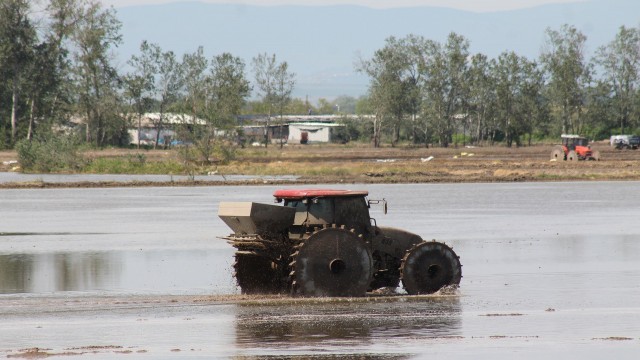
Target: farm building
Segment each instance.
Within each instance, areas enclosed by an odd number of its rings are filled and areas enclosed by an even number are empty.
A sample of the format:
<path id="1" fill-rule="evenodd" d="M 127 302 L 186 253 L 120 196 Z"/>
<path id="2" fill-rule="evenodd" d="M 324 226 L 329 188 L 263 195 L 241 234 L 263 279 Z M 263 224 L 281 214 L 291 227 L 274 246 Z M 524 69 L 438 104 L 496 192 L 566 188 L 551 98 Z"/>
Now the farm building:
<path id="1" fill-rule="evenodd" d="M 330 123 L 289 123 L 289 129 L 288 142 L 292 144 L 329 143 L 327 142 L 332 142 L 336 129 L 343 128 L 345 125 Z"/>
<path id="2" fill-rule="evenodd" d="M 280 143 L 280 141 L 287 142 L 289 127 L 286 123 L 283 125 L 270 125 L 266 126 L 262 125 L 246 125 L 241 127 L 242 131 L 242 136 L 246 142 L 250 144 L 255 143 L 259 143 L 264 144 L 265 138 L 268 139 L 269 143 Z"/>
<path id="3" fill-rule="evenodd" d="M 160 121 L 160 113 L 146 113 L 139 119 L 134 117 L 133 122 L 135 127 L 129 129 L 130 144 L 135 145 L 153 145 L 158 137 L 160 145 L 167 146 L 171 144 L 180 143 L 175 131 L 176 127 L 181 125 L 185 126 L 194 126 L 205 125 L 205 121 L 185 114 L 164 113 L 162 117 L 162 121 Z M 160 136 L 157 137 L 158 130 L 157 129 L 158 125 L 161 125 Z"/>

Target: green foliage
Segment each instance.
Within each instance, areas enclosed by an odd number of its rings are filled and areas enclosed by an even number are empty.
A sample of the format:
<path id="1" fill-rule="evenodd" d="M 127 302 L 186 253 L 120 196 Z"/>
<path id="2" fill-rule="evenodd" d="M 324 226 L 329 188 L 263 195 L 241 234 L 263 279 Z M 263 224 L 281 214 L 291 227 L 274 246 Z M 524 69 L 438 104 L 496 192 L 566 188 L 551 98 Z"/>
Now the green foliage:
<path id="1" fill-rule="evenodd" d="M 219 153 L 220 159 L 220 163 L 223 164 L 227 164 L 236 158 L 237 152 L 237 147 L 230 143 L 226 142 L 224 143 L 218 143 L 217 150 L 218 155 Z"/>
<path id="2" fill-rule="evenodd" d="M 336 109 L 336 104 L 335 104 L 324 98 L 320 98 L 318 101 L 318 106 L 316 110 L 316 113 L 322 115 L 330 115 L 335 113 L 337 108 Z"/>
<path id="3" fill-rule="evenodd" d="M 640 29 L 622 26 L 613 41 L 598 49 L 595 62 L 603 71 L 603 80 L 597 85 L 605 91 L 606 96 L 599 96 L 596 101 L 592 101 L 590 109 L 605 112 L 614 123 L 612 127 L 618 127 L 621 133 L 628 133 L 629 130 L 640 126 L 640 102 L 638 101 L 640 84 Z"/>
<path id="4" fill-rule="evenodd" d="M 39 172 L 44 173 L 66 171 L 76 171 L 81 169 L 84 161 L 77 151 L 78 147 L 78 143 L 74 137 L 58 135 L 49 135 L 45 136 L 39 136 L 32 140 L 23 139 L 16 144 L 16 148 L 20 165 L 24 171 L 31 172 Z"/>
<path id="5" fill-rule="evenodd" d="M 471 144 L 472 140 L 471 136 L 458 133 L 454 134 L 453 134 L 452 138 L 453 144 L 457 146 L 460 145 L 467 144 Z"/>
<path id="6" fill-rule="evenodd" d="M 356 107 L 357 99 L 350 96 L 343 95 L 337 97 L 334 101 L 336 112 L 340 114 L 356 114 Z"/>
<path id="7" fill-rule="evenodd" d="M 114 158 L 98 158 L 93 160 L 84 167 L 82 171 L 87 173 L 106 174 L 182 174 L 186 173 L 185 166 L 177 161 L 169 160 L 158 162 L 148 162 L 144 153 L 140 153 L 130 156 Z"/>
<path id="8" fill-rule="evenodd" d="M 599 49 L 596 57 L 589 61 L 584 54 L 586 36 L 572 26 L 564 25 L 558 30 L 546 29 L 547 41 L 539 59 L 530 60 L 511 52 L 505 52 L 496 59 L 489 59 L 484 54 L 469 54 L 470 43 L 463 37 L 452 32 L 445 43 L 441 43 L 410 34 L 403 38 L 390 37 L 371 59 L 361 61 L 356 69 L 370 76 L 369 95 L 356 103 L 356 113 L 374 114 L 375 118 L 369 122 L 375 147 L 384 141 L 390 141 L 392 145 L 400 141 L 410 141 L 414 144 L 436 142 L 445 147 L 452 142 L 491 143 L 504 141 L 507 146 L 525 144 L 541 138 L 556 138 L 562 133 L 577 133 L 600 139 L 614 133 L 632 133 L 640 128 L 640 28 L 634 29 L 621 28 L 613 42 Z M 469 134 L 465 139 L 456 138 L 456 133 Z M 595 80 L 596 69 L 602 71 L 601 77 Z"/>
<path id="9" fill-rule="evenodd" d="M 582 114 L 584 107 L 585 93 L 591 80 L 590 67 L 585 59 L 584 50 L 587 37 L 574 27 L 565 24 L 560 30 L 547 29 L 546 34 L 547 38 L 546 47 L 541 56 L 541 60 L 549 76 L 549 82 L 546 89 L 548 96 L 552 103 L 552 115 L 561 126 L 562 133 L 580 133 L 582 129 Z"/>
<path id="10" fill-rule="evenodd" d="M 267 104 L 268 114 L 275 114 L 284 115 L 285 110 L 291 99 L 291 94 L 295 85 L 295 74 L 289 70 L 289 66 L 286 61 L 278 63 L 275 54 L 269 56 L 266 52 L 253 58 L 252 63 L 255 76 L 256 89 L 262 99 L 263 103 Z"/>
<path id="11" fill-rule="evenodd" d="M 369 142 L 371 139 L 373 131 L 371 121 L 364 119 L 355 119 L 344 117 L 338 122 L 346 126 L 338 131 L 336 142 L 348 142 L 352 141 Z"/>

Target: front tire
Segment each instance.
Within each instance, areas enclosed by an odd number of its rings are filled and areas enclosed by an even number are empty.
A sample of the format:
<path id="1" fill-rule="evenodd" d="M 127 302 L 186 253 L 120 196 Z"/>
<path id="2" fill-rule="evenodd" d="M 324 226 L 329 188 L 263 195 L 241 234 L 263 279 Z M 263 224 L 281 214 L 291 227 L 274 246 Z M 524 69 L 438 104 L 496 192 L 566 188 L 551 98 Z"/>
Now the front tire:
<path id="1" fill-rule="evenodd" d="M 563 147 L 558 146 L 552 150 L 551 156 L 551 160 L 557 160 L 555 161 L 565 160 L 565 154 L 563 149 L 561 148 Z"/>
<path id="2" fill-rule="evenodd" d="M 450 247 L 443 243 L 432 241 L 419 243 L 407 251 L 403 259 L 401 267 L 401 276 L 403 285 L 408 294 L 412 295 L 421 294 L 430 294 L 435 292 L 446 286 L 459 285 L 462 276 L 461 271 L 461 264 L 457 255 Z"/>

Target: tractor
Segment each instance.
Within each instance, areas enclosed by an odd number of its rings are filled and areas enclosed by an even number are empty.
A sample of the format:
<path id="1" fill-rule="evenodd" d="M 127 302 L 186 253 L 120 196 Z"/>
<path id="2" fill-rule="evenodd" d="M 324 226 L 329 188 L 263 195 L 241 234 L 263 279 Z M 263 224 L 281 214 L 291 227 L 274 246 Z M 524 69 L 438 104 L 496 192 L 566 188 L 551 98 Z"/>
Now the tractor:
<path id="1" fill-rule="evenodd" d="M 562 145 L 557 145 L 552 151 L 551 156 L 551 160 L 566 160 L 570 161 L 587 160 L 593 160 L 597 161 L 600 160 L 600 154 L 598 150 L 592 151 L 587 138 L 581 136 L 564 134 L 561 135 Z"/>
<path id="2" fill-rule="evenodd" d="M 401 229 L 378 226 L 376 220 L 370 217 L 369 210 L 372 204 L 380 204 L 387 214 L 387 200 L 369 200 L 367 191 L 324 189 L 285 189 L 276 191 L 273 195 L 278 205 L 249 202 L 220 202 L 218 215 L 234 232 L 223 238 L 236 248 L 234 269 L 236 281 L 243 294 L 290 294 L 294 296 L 315 297 L 359 297 L 376 290 L 387 288 L 395 289 L 402 283 L 404 290 L 410 295 L 434 293 L 444 287 L 457 287 L 461 280 L 461 265 L 458 257 L 451 247 L 441 242 L 424 240 L 418 235 Z"/>

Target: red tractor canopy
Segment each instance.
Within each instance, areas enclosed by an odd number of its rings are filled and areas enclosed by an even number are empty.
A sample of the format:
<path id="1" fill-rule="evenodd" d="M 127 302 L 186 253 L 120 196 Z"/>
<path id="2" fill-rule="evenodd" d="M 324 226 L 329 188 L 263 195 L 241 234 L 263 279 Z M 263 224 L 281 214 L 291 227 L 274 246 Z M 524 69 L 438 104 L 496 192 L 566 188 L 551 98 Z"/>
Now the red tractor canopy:
<path id="1" fill-rule="evenodd" d="M 587 138 L 577 135 L 570 135 L 564 134 L 562 135 L 561 136 L 562 140 L 562 144 L 570 149 L 575 149 L 577 145 L 578 146 L 586 147 L 589 146 L 589 142 Z"/>
<path id="2" fill-rule="evenodd" d="M 273 195 L 276 199 L 293 200 L 301 200 L 307 198 L 330 197 L 334 197 L 357 196 L 363 197 L 368 195 L 368 191 L 337 190 L 331 189 L 304 189 L 300 190 L 296 189 L 284 189 L 275 191 Z"/>

